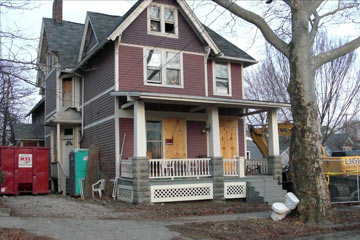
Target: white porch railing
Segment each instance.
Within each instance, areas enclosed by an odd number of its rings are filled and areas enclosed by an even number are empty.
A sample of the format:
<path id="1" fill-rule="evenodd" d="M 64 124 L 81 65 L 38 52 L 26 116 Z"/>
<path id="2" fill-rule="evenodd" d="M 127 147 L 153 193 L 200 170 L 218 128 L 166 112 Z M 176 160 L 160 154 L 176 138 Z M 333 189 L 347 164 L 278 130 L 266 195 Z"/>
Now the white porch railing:
<path id="1" fill-rule="evenodd" d="M 268 174 L 268 163 L 267 159 L 246 159 L 245 163 L 246 169 L 247 174 L 251 173 L 256 174 Z"/>
<path id="2" fill-rule="evenodd" d="M 243 157 L 239 157 L 241 158 L 229 159 L 223 159 L 224 176 L 235 176 L 244 177 L 245 175 L 245 162 Z"/>
<path id="3" fill-rule="evenodd" d="M 121 160 L 120 165 L 120 176 L 126 178 L 133 178 L 132 167 L 132 160 Z"/>
<path id="4" fill-rule="evenodd" d="M 211 176 L 210 169 L 210 158 L 201 158 L 196 159 L 149 159 L 149 179 L 155 179 L 172 178 L 170 179 L 179 178 L 188 178 L 193 177 L 198 178 Z"/>

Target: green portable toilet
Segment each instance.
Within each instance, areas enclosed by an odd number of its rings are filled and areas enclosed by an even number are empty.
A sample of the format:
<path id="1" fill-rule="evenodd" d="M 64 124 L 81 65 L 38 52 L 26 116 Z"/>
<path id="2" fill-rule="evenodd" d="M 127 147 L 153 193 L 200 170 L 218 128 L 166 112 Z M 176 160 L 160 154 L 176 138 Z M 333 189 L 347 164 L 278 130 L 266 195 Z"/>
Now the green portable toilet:
<path id="1" fill-rule="evenodd" d="M 80 180 L 84 180 L 86 176 L 86 171 L 88 159 L 88 149 L 74 149 L 70 154 L 70 159 L 69 157 L 70 163 L 70 195 L 75 196 L 81 195 L 80 194 Z"/>

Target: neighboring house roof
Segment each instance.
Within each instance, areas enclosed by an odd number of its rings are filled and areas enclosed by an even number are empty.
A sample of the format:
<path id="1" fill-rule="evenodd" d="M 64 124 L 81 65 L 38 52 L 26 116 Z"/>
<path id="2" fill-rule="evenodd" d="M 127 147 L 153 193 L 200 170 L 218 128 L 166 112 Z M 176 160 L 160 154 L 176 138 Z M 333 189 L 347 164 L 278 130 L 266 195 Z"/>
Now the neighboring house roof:
<path id="1" fill-rule="evenodd" d="M 50 51 L 57 52 L 60 65 L 64 68 L 69 68 L 75 66 L 77 62 L 82 35 L 84 25 L 82 24 L 66 21 L 61 22 L 63 23 L 56 24 L 54 19 L 48 18 L 43 18 L 43 22 L 48 44 Z"/>
<path id="2" fill-rule="evenodd" d="M 20 140 L 43 140 L 44 138 L 44 125 L 40 124 L 15 124 L 14 126 L 14 130 L 15 140 L 19 141 Z"/>
<path id="3" fill-rule="evenodd" d="M 252 140 L 247 140 L 247 146 L 246 144 L 247 150 L 248 151 L 250 151 L 250 159 L 258 159 L 263 158 L 263 157 L 260 151 L 256 145 Z"/>
<path id="4" fill-rule="evenodd" d="M 44 108 L 45 98 L 43 97 L 29 112 L 25 117 L 29 116 L 31 114 L 37 110 L 37 109 L 41 107 Z"/>
<path id="5" fill-rule="evenodd" d="M 354 144 L 349 135 L 350 134 L 345 133 L 342 133 L 338 134 L 333 134 L 328 137 L 324 145 L 326 145 L 332 152 L 334 151 L 338 151 L 343 150 L 343 147 L 346 146 L 347 143 Z"/>

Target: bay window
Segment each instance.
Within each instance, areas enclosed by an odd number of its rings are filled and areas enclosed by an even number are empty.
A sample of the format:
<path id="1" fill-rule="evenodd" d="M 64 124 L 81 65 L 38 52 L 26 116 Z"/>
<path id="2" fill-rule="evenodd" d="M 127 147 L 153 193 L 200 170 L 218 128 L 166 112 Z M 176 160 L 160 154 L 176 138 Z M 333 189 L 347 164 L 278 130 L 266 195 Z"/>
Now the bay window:
<path id="1" fill-rule="evenodd" d="M 179 52 L 169 51 L 163 50 L 145 49 L 144 51 L 146 62 L 144 63 L 145 81 L 145 85 L 152 85 L 174 87 L 183 87 L 182 61 L 182 54 Z"/>

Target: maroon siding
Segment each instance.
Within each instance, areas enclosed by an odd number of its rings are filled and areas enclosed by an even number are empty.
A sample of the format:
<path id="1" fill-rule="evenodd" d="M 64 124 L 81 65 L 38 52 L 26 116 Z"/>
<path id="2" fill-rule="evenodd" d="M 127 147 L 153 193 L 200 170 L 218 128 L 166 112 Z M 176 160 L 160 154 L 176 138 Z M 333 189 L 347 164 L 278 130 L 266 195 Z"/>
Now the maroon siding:
<path id="1" fill-rule="evenodd" d="M 239 119 L 238 122 L 238 136 L 239 152 L 239 156 L 241 156 L 245 157 L 245 147 L 244 130 L 245 132 L 244 125 L 244 121 L 243 119 Z"/>
<path id="2" fill-rule="evenodd" d="M 85 126 L 89 124 L 110 116 L 114 114 L 115 103 L 114 102 L 114 97 L 109 94 L 111 93 L 108 93 L 99 98 L 94 101 L 91 102 L 84 107 L 84 122 Z"/>
<path id="3" fill-rule="evenodd" d="M 190 158 L 196 158 L 202 156 L 207 156 L 207 143 L 206 134 L 202 134 L 201 131 L 206 126 L 206 122 L 204 121 L 187 121 L 187 157 Z"/>
<path id="4" fill-rule="evenodd" d="M 205 96 L 204 70 L 203 57 L 204 56 L 192 54 L 183 54 L 184 83 L 184 88 L 159 87 L 155 86 L 144 86 L 143 54 L 143 50 L 142 48 L 126 46 L 120 46 L 119 53 L 119 85 L 120 91 L 138 91 L 160 93 L 180 94 L 200 96 Z"/>
<path id="5" fill-rule="evenodd" d="M 242 93 L 242 77 L 241 64 L 237 64 L 233 63 L 231 65 L 231 75 L 232 93 L 232 98 L 241 99 L 243 98 Z"/>
<path id="6" fill-rule="evenodd" d="M 86 102 L 93 97 L 101 93 L 115 85 L 114 70 L 114 45 L 115 44 L 111 43 L 106 45 L 104 49 L 98 54 L 94 56 L 90 62 L 84 67 L 82 73 L 84 77 L 84 98 L 85 102 Z"/>
<path id="7" fill-rule="evenodd" d="M 109 178 L 115 178 L 115 125 L 114 120 L 110 120 L 90 128 L 84 130 L 84 133 L 81 144 L 81 148 L 89 148 L 93 144 L 99 146 L 100 150 L 100 170 Z"/>
<path id="8" fill-rule="evenodd" d="M 119 126 L 120 133 L 120 150 L 121 152 L 121 147 L 123 142 L 124 134 L 126 135 L 125 140 L 123 151 L 122 159 L 127 159 L 133 157 L 133 146 L 134 140 L 133 136 L 134 132 L 134 120 L 131 118 L 120 118 L 119 121 L 120 128 Z"/>
<path id="9" fill-rule="evenodd" d="M 145 9 L 138 17 L 136 20 L 131 23 L 122 35 L 121 41 L 125 43 L 135 44 L 155 47 L 159 47 L 172 49 L 176 49 L 190 51 L 204 53 L 204 48 L 201 42 L 186 21 L 182 14 L 178 10 L 178 22 L 179 34 L 178 38 L 165 37 L 161 36 L 157 36 L 147 33 L 147 10 Z M 173 1 L 165 1 L 166 4 Z M 169 5 L 174 5 L 170 3 Z"/>
<path id="10" fill-rule="evenodd" d="M 232 97 L 227 97 L 230 98 L 241 99 L 243 98 L 242 93 L 242 75 L 241 64 L 233 63 L 231 63 L 231 77 L 232 93 Z M 213 88 L 213 63 L 212 61 L 208 61 L 208 84 L 209 96 L 212 97 L 225 97 L 226 99 L 226 96 L 219 96 L 212 94 L 214 93 Z"/>

